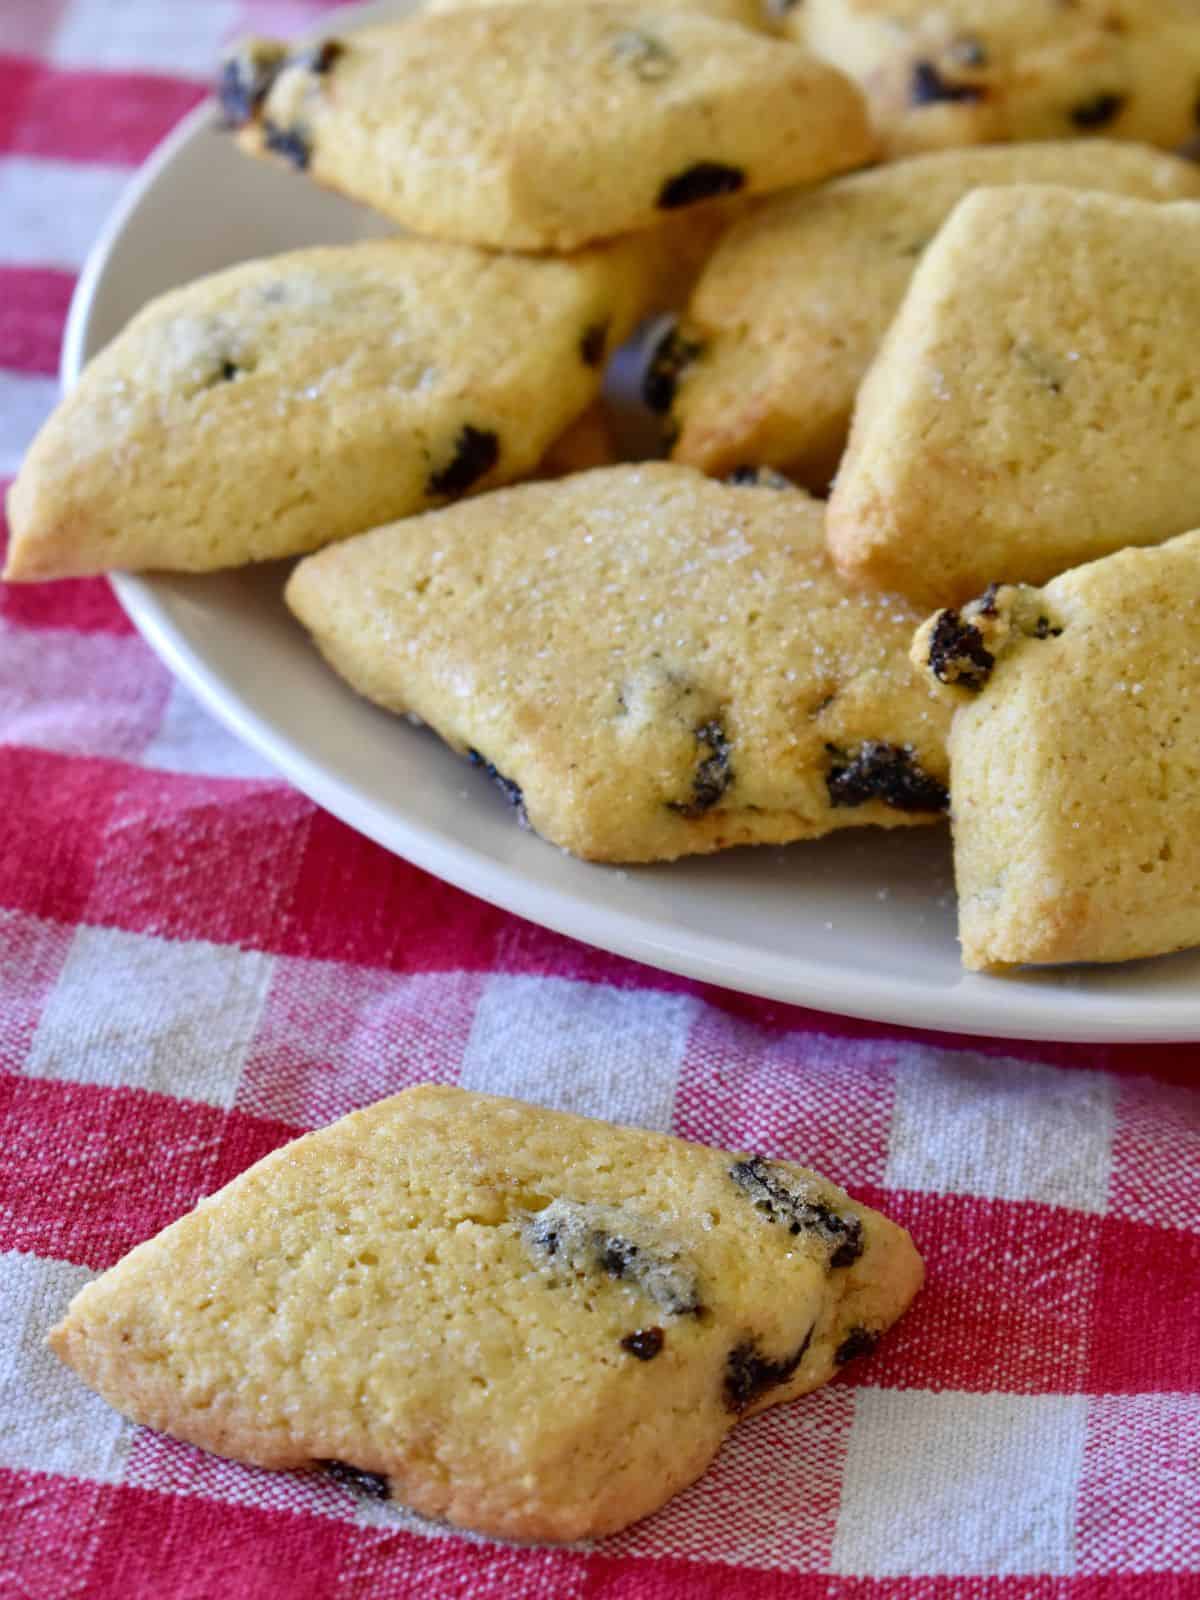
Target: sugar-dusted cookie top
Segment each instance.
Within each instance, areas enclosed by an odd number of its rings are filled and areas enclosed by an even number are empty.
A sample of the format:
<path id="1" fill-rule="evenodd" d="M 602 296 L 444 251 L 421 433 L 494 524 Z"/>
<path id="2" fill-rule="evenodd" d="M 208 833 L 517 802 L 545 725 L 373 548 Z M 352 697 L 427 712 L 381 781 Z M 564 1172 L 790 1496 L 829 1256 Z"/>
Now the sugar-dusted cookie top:
<path id="1" fill-rule="evenodd" d="M 785 29 L 860 82 L 889 156 L 928 149 L 1001 140 L 1048 139 L 1104 135 L 1174 148 L 1196 133 L 1196 87 L 1200 74 L 1200 8 L 1189 0 L 894 0 L 782 0 Z"/>
<path id="2" fill-rule="evenodd" d="M 1200 943 L 1200 532 L 1191 532 L 1150 549 L 1128 549 L 1063 574 L 1041 589 L 1000 585 L 960 610 L 941 610 L 916 635 L 914 658 L 958 705 L 950 737 L 955 863 L 963 960 L 970 968 L 989 969 L 1024 963 L 1113 961 L 1155 955 Z"/>
<path id="3" fill-rule="evenodd" d="M 408 239 L 305 250 L 235 266 L 152 301 L 94 361 L 38 434 L 8 498 L 12 535 L 6 577 L 32 580 L 124 568 L 206 570 L 303 552 L 379 523 L 523 475 L 597 394 L 607 353 L 636 321 L 658 268 L 635 239 L 560 260 L 498 257 L 469 247 Z"/>
<path id="4" fill-rule="evenodd" d="M 922 252 L 959 200 L 975 187 L 1020 183 L 1053 183 L 1163 201 L 1200 197 L 1200 166 L 1150 147 L 1099 139 L 947 150 L 901 161 L 768 199 L 727 233 L 698 280 L 680 335 L 694 353 L 683 369 L 671 416 L 677 433 L 673 456 L 710 472 L 725 473 L 743 461 L 770 462 L 822 490 L 832 478 L 843 450 L 857 389 L 900 303 Z"/>
<path id="5" fill-rule="evenodd" d="M 804 1168 L 446 1087 L 422 1086 L 378 1103 L 276 1151 L 82 1291 L 50 1338 L 55 1351 L 111 1403 L 138 1420 L 225 1455 L 273 1468 L 323 1467 L 364 1491 L 490 1534 L 569 1540 L 609 1532 L 647 1514 L 702 1473 L 737 1418 L 812 1390 L 873 1345 L 921 1285 L 922 1265 L 905 1231 Z"/>
<path id="6" fill-rule="evenodd" d="M 242 147 L 286 160 L 420 233 L 511 249 L 562 249 L 652 225 L 682 209 L 736 193 L 752 194 L 854 168 L 872 157 L 873 146 L 860 93 L 842 74 L 792 45 L 704 16 L 609 5 L 576 6 L 498 5 L 417 16 L 286 55 L 283 48 L 252 40 L 233 53 L 223 69 L 221 98 L 228 120 L 243 124 Z"/>
<path id="7" fill-rule="evenodd" d="M 907 661 L 909 639 L 920 614 L 893 596 L 854 592 L 833 572 L 822 537 L 823 507 L 796 489 L 715 483 L 686 467 L 650 464 L 609 468 L 504 493 L 384 529 L 295 569 L 287 600 L 332 664 L 360 693 L 392 710 L 413 713 L 491 773 L 540 835 L 586 858 L 629 861 L 667 859 L 742 843 L 787 841 L 862 822 L 889 825 L 935 820 L 945 807 L 943 739 L 949 710 Z"/>
<path id="8" fill-rule="evenodd" d="M 829 539 L 838 566 L 854 579 L 893 588 L 932 605 L 961 601 L 993 581 L 1044 581 L 1056 573 L 1129 544 L 1157 543 L 1200 522 L 1200 386 L 1196 382 L 1200 297 L 1200 203 L 1162 204 L 1053 187 L 980 189 L 962 201 L 926 252 L 858 398 L 850 439 L 829 504 Z"/>
<path id="9" fill-rule="evenodd" d="M 773 20 L 769 14 L 766 0 L 650 0 L 641 8 L 648 11 L 680 12 L 705 16 L 722 21 L 738 24 L 756 31 L 774 31 Z M 517 0 L 427 0 L 423 9 L 428 13 L 436 13 L 513 3 Z M 560 5 L 569 10 L 596 3 L 596 0 L 530 0 L 530 3 Z"/>

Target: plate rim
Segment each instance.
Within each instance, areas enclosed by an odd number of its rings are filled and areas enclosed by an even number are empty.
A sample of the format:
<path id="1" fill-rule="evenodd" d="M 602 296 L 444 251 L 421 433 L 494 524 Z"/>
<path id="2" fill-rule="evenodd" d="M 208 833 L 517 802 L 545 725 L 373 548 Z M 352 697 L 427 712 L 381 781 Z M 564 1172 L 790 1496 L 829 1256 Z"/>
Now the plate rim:
<path id="1" fill-rule="evenodd" d="M 1200 1009 L 1194 999 L 1141 999 L 1151 1014 L 1139 1014 L 1138 997 L 1068 994 L 1051 984 L 1035 996 L 1025 993 L 1015 1007 L 1005 979 L 966 973 L 954 987 L 922 985 L 920 979 L 862 972 L 844 963 L 825 966 L 805 955 L 758 952 L 758 968 L 747 967 L 745 946 L 690 928 L 686 944 L 666 940 L 646 916 L 580 900 L 578 894 L 531 879 L 522 871 L 420 822 L 383 814 L 353 783 L 310 757 L 292 737 L 255 709 L 173 622 L 155 577 L 112 572 L 108 578 L 130 622 L 167 669 L 199 698 L 208 711 L 305 795 L 360 834 L 468 894 L 580 942 L 668 973 L 780 1003 L 870 1022 L 935 1033 L 1042 1042 L 1117 1043 L 1184 1042 L 1200 1036 Z M 75 286 L 64 331 L 58 376 L 65 390 L 73 384 L 82 368 L 93 305 L 123 231 L 149 191 L 182 148 L 217 121 L 211 98 L 194 108 L 164 137 L 127 183 L 91 249 Z M 388 7 L 374 4 L 339 13 L 339 27 L 355 26 Z M 589 931 L 579 931 L 582 911 Z"/>

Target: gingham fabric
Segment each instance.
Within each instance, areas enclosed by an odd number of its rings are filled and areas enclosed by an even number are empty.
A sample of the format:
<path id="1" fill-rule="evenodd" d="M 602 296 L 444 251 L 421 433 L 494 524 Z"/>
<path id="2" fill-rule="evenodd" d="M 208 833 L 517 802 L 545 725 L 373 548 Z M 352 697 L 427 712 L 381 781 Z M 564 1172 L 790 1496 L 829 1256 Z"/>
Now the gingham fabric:
<path id="1" fill-rule="evenodd" d="M 1053 1047 L 921 1035 L 762 1003 L 654 973 L 546 933 L 445 886 L 356 836 L 273 776 L 200 711 L 133 633 L 104 582 L 91 580 L 0 593 L 0 1596 L 31 1600 L 385 1600 L 400 1596 L 615 1597 L 1076 1597 L 1081 1600 L 1200 1595 L 1200 1047 Z M 513 1548 L 420 1523 L 316 1476 L 272 1475 L 221 1461 L 123 1421 L 45 1352 L 43 1334 L 78 1286 L 279 1143 L 382 1095 L 432 1078 L 807 1161 L 910 1226 L 928 1262 L 928 1289 L 882 1350 L 819 1394 L 741 1426 L 704 1480 L 639 1527 L 585 1550 Z M 318 7 L 230 0 L 1 0 L 0 27 L 0 471 L 9 476 L 50 403 L 63 317 L 86 250 L 131 170 L 191 104 L 230 32 L 299 29 Z"/>

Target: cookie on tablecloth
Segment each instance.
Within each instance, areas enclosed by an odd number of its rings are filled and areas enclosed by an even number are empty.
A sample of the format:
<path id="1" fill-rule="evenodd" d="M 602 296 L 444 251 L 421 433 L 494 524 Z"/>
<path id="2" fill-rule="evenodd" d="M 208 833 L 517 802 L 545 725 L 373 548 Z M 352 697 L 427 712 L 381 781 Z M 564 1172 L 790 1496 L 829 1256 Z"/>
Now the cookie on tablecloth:
<path id="1" fill-rule="evenodd" d="M 737 193 L 750 195 L 861 166 L 874 152 L 861 95 L 845 76 L 796 47 L 708 17 L 608 5 L 579 8 L 525 4 L 418 15 L 397 24 L 362 30 L 287 57 L 282 47 L 251 40 L 235 50 L 222 71 L 221 100 L 228 120 L 243 126 L 240 144 L 255 154 L 273 154 L 421 233 L 511 249 L 570 249 L 595 239 L 646 228 L 688 207 Z"/>
<path id="2" fill-rule="evenodd" d="M 1185 531 L 1200 521 L 1200 395 L 1196 356 L 1200 320 L 1200 204 L 1166 205 L 1060 188 L 1017 187 L 977 191 L 962 201 L 924 255 L 899 312 L 859 393 L 850 439 L 829 503 L 829 540 L 842 572 L 934 605 L 961 601 L 993 581 L 1035 582 L 1129 544 L 1151 544 Z"/>
<path id="3" fill-rule="evenodd" d="M 938 0 L 802 0 L 789 8 L 784 0 L 784 29 L 861 83 L 888 155 L 983 142 L 1105 135 L 1175 148 L 1196 133 L 1197 85 L 1200 81 L 1200 9 L 1193 0 Z"/>
<path id="4" fill-rule="evenodd" d="M 630 331 L 660 269 L 635 239 L 560 259 L 500 257 L 468 247 L 406 238 L 300 251 L 234 267 L 167 294 L 146 307 L 88 367 L 39 433 L 9 494 L 11 541 L 6 578 L 35 580 L 122 568 L 200 571 L 303 552 L 385 521 L 526 474 L 599 392 L 606 353 Z"/>
<path id="5" fill-rule="evenodd" d="M 727 233 L 700 277 L 677 337 L 687 348 L 673 405 L 674 457 L 718 475 L 743 462 L 768 462 L 790 470 L 812 488 L 827 487 L 844 447 L 858 387 L 902 299 L 921 253 L 958 201 L 974 187 L 1045 182 L 1166 201 L 1200 196 L 1200 166 L 1152 148 L 1102 139 L 938 151 L 831 181 L 814 189 L 771 197 Z"/>
<path id="6" fill-rule="evenodd" d="M 55 1351 L 127 1416 L 224 1455 L 272 1468 L 325 1467 L 365 1491 L 492 1535 L 559 1540 L 604 1534 L 648 1514 L 703 1472 L 736 1419 L 818 1387 L 847 1359 L 867 1351 L 919 1290 L 923 1268 L 907 1232 L 804 1168 L 447 1087 L 420 1086 L 373 1105 L 276 1151 L 84 1289 L 50 1337 Z"/>
<path id="7" fill-rule="evenodd" d="M 1063 574 L 1041 589 L 1001 585 L 959 611 L 942 610 L 919 630 L 912 657 L 941 682 L 955 686 L 958 705 L 950 736 L 955 863 L 963 963 L 981 971 L 1025 963 L 1108 962 L 1159 954 L 1200 943 L 1200 532 L 1193 531 L 1154 548 L 1126 550 Z"/>
<path id="8" fill-rule="evenodd" d="M 386 528 L 297 567 L 286 600 L 333 666 L 363 695 L 391 710 L 415 715 L 487 770 L 540 835 L 594 860 L 661 861 L 739 844 L 796 840 L 854 824 L 900 825 L 936 820 L 946 808 L 944 738 L 950 710 L 907 660 L 918 612 L 894 596 L 854 592 L 835 574 L 824 547 L 821 505 L 797 489 L 720 484 L 677 464 L 614 467 L 506 492 Z"/>

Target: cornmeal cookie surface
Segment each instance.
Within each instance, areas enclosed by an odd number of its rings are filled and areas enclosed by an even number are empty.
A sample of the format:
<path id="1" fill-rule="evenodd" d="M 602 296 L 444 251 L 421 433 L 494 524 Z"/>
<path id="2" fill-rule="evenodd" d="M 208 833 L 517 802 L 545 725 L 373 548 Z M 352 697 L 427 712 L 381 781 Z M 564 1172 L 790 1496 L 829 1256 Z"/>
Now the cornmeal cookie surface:
<path id="1" fill-rule="evenodd" d="M 646 228 L 690 206 L 809 181 L 865 163 L 874 151 L 861 95 L 845 76 L 796 47 L 705 16 L 606 5 L 580 8 L 529 4 L 482 7 L 443 14 L 423 14 L 288 55 L 283 46 L 248 40 L 222 69 L 221 98 L 228 121 L 242 124 L 241 145 L 253 153 L 275 155 L 419 232 L 508 249 L 572 249 L 588 241 Z"/>
<path id="2" fill-rule="evenodd" d="M 756 31 L 768 31 L 768 12 L 762 0 L 661 0 L 660 5 L 653 1 L 643 9 L 695 14 L 741 25 Z M 509 3 L 509 0 L 426 0 L 425 12 L 446 12 Z M 578 8 L 596 0 L 535 0 L 539 4 L 562 5 L 565 9 Z"/>
<path id="3" fill-rule="evenodd" d="M 1190 0 L 942 0 L 806 0 L 785 10 L 784 28 L 861 83 L 888 155 L 983 142 L 1106 135 L 1174 148 L 1196 134 L 1196 86 L 1200 70 L 1200 9 Z"/>
<path id="4" fill-rule="evenodd" d="M 1162 205 L 1075 190 L 1030 186 L 976 191 L 961 202 L 927 251 L 859 395 L 847 451 L 829 503 L 829 540 L 838 567 L 854 579 L 892 588 L 933 605 L 960 602 L 993 581 L 1037 581 L 1126 545 L 1155 543 L 1191 528 L 1200 518 L 1200 389 L 1196 381 L 1197 331 L 1200 327 L 1200 204 Z"/>
<path id="5" fill-rule="evenodd" d="M 82 1378 L 127 1415 L 218 1453 L 271 1468 L 320 1467 L 426 1514 L 491 1534 L 555 1540 L 605 1534 L 647 1514 L 702 1473 L 736 1419 L 817 1388 L 899 1317 L 921 1284 L 922 1264 L 906 1232 L 804 1168 L 451 1088 L 422 1086 L 385 1100 L 276 1151 L 80 1292 L 49 1341 Z"/>
<path id="6" fill-rule="evenodd" d="M 1021 963 L 1108 962 L 1165 953 L 1200 943 L 1200 532 L 1191 532 L 1152 549 L 1129 549 L 1063 574 L 1042 589 L 1000 586 L 959 611 L 943 610 L 922 627 L 914 643 L 914 659 L 952 691 L 958 705 L 950 736 L 955 864 L 963 961 L 982 971 Z"/>
<path id="7" fill-rule="evenodd" d="M 825 489 L 843 451 L 858 387 L 904 295 L 919 257 L 955 205 L 973 188 L 1018 183 L 1053 183 L 1163 201 L 1200 197 L 1200 166 L 1152 148 L 1102 139 L 939 151 L 834 180 L 814 189 L 770 197 L 726 234 L 702 273 L 676 338 L 685 349 L 671 415 L 676 436 L 673 457 L 719 475 L 746 461 L 776 464 L 813 488 Z"/>
<path id="8" fill-rule="evenodd" d="M 624 337 L 642 309 L 651 270 L 636 239 L 560 261 L 497 257 L 468 247 L 407 239 L 301 251 L 238 266 L 163 296 L 146 307 L 89 366 L 38 435 L 9 494 L 11 537 L 6 578 L 36 580 L 123 568 L 201 571 L 292 554 L 531 471 L 551 443 L 599 392 L 606 352 Z"/>
<path id="9" fill-rule="evenodd" d="M 950 710 L 907 660 L 918 612 L 894 596 L 854 592 L 834 572 L 822 540 L 822 506 L 794 488 L 720 484 L 684 467 L 662 463 L 610 468 L 514 490 L 381 530 L 296 568 L 285 591 L 288 603 L 334 668 L 360 693 L 392 711 L 414 714 L 484 769 L 539 834 L 583 858 L 649 862 L 746 843 L 794 841 L 855 824 L 899 825 L 936 820 L 946 806 L 944 736 Z"/>

